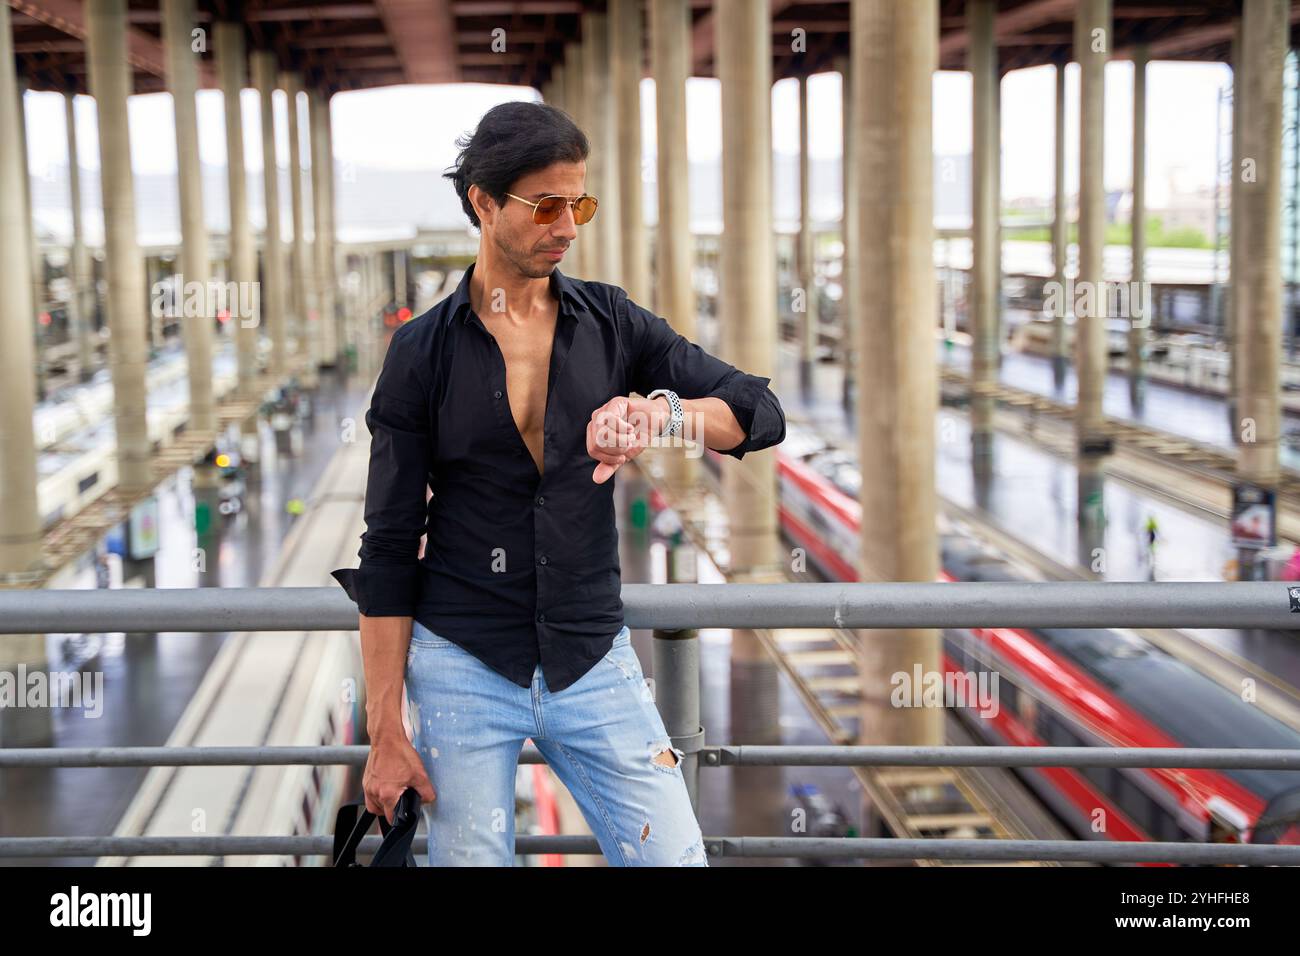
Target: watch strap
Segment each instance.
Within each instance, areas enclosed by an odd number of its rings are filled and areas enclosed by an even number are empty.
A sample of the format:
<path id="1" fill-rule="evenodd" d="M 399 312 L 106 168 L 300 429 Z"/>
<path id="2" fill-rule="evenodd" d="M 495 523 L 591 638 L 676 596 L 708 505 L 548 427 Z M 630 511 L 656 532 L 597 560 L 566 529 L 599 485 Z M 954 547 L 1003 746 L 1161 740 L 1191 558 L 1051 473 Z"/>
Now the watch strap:
<path id="1" fill-rule="evenodd" d="M 662 395 L 668 402 L 670 409 L 670 416 L 667 422 L 657 437 L 676 436 L 681 434 L 684 422 L 684 412 L 679 397 L 674 391 L 667 389 L 657 389 L 648 394 L 647 399 L 652 401 Z"/>

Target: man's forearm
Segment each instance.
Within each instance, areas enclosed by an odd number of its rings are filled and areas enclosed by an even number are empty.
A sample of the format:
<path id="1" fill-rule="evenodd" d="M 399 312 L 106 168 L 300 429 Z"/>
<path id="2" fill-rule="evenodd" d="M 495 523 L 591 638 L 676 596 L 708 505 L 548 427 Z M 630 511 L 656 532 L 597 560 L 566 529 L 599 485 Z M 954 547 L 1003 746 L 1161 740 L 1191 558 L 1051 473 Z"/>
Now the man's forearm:
<path id="1" fill-rule="evenodd" d="M 389 737 L 406 738 L 402 716 L 405 703 L 403 689 L 406 657 L 408 653 L 414 618 L 398 616 L 367 617 L 363 613 L 360 617 L 360 633 L 366 688 L 367 730 L 372 742 Z"/>
<path id="2" fill-rule="evenodd" d="M 690 441 L 697 441 L 714 450 L 725 451 L 736 447 L 747 437 L 728 404 L 720 398 L 706 397 L 695 399 L 680 399 L 684 417 L 683 428 L 683 438 Z M 655 434 L 661 431 L 671 414 L 667 400 L 661 397 L 655 399 L 655 405 L 663 410 L 654 424 Z"/>

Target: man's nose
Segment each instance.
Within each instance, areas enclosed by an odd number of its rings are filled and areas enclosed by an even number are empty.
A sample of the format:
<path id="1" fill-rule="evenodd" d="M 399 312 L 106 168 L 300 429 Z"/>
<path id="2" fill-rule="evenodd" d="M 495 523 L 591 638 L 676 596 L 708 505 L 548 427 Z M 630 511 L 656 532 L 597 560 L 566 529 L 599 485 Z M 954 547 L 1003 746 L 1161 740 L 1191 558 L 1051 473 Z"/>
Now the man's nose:
<path id="1" fill-rule="evenodd" d="M 572 204 L 566 204 L 565 208 L 560 217 L 553 225 L 552 234 L 554 238 L 562 238 L 572 242 L 577 236 L 577 225 L 574 217 Z"/>

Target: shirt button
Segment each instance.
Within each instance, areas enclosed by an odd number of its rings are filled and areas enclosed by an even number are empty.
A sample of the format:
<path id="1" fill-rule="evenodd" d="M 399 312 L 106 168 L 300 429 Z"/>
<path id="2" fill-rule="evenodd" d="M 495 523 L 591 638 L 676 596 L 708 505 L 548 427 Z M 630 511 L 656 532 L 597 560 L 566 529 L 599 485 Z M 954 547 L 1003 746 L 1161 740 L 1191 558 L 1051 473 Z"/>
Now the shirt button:
<path id="1" fill-rule="evenodd" d="M 501 390 L 496 390 L 494 393 L 494 398 L 499 399 L 501 398 L 503 394 Z"/>
<path id="2" fill-rule="evenodd" d="M 540 508 L 544 503 L 544 496 L 538 496 L 536 499 L 536 503 Z"/>
<path id="3" fill-rule="evenodd" d="M 539 612 L 537 616 L 538 622 L 545 622 L 545 614 Z"/>
<path id="4" fill-rule="evenodd" d="M 548 562 L 548 557 L 544 555 L 539 558 L 539 563 L 542 565 L 546 565 Z"/>

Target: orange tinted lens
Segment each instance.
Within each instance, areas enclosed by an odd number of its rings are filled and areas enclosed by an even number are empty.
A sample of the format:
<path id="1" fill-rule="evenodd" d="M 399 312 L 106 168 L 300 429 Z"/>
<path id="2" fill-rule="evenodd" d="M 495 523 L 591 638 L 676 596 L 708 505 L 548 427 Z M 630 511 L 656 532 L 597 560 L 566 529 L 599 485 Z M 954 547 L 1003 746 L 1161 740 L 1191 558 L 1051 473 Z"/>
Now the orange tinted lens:
<path id="1" fill-rule="evenodd" d="M 584 224 L 591 220 L 595 213 L 597 205 L 597 200 L 593 197 L 584 195 L 575 202 L 574 209 L 575 224 Z"/>
<path id="2" fill-rule="evenodd" d="M 542 199 L 535 209 L 534 218 L 538 224 L 549 224 L 554 222 L 560 217 L 567 201 L 561 196 L 552 196 Z"/>

